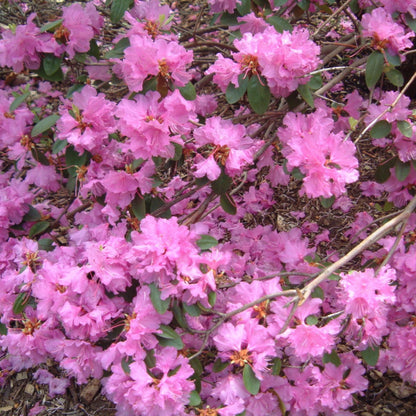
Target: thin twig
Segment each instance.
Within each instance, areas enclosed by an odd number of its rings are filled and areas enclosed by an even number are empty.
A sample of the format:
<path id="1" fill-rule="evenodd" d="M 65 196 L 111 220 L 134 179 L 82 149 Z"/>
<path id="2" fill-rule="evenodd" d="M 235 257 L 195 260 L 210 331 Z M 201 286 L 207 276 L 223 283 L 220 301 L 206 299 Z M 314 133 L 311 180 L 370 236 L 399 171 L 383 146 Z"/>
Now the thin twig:
<path id="1" fill-rule="evenodd" d="M 334 18 L 340 13 L 350 4 L 352 0 L 347 0 L 344 4 L 332 13 L 332 15 L 327 18 L 316 30 L 313 34 L 312 37 L 315 37 L 321 30 L 324 27 Z"/>

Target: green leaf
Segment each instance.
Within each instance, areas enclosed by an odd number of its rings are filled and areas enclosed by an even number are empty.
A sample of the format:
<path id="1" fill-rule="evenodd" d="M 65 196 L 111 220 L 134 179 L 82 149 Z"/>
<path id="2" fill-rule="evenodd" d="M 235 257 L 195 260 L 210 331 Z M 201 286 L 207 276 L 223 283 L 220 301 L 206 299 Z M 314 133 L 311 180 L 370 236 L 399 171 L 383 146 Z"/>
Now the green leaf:
<path id="1" fill-rule="evenodd" d="M 377 139 L 384 138 L 388 136 L 390 132 L 392 127 L 390 123 L 385 120 L 380 120 L 373 126 L 370 132 L 370 136 L 375 139 Z"/>
<path id="2" fill-rule="evenodd" d="M 76 53 L 74 57 L 75 61 L 79 62 L 80 63 L 85 63 L 85 62 L 87 58 L 87 53 Z"/>
<path id="3" fill-rule="evenodd" d="M 91 38 L 90 43 L 90 48 L 88 52 L 86 53 L 90 56 L 91 56 L 95 57 L 98 61 L 100 58 L 100 50 L 95 40 Z"/>
<path id="4" fill-rule="evenodd" d="M 258 393 L 260 389 L 260 382 L 255 375 L 255 374 L 250 365 L 246 364 L 245 365 L 243 371 L 243 377 L 244 385 L 247 391 L 253 395 L 259 394 Z"/>
<path id="5" fill-rule="evenodd" d="M 292 32 L 293 28 L 293 26 L 285 19 L 279 16 L 273 16 L 271 17 L 266 19 L 266 21 L 272 25 L 273 25 L 277 32 L 282 33 L 286 31 Z"/>
<path id="6" fill-rule="evenodd" d="M 24 292 L 22 292 L 18 294 L 14 302 L 13 307 L 12 309 L 14 314 L 19 314 L 23 312 L 28 303 L 28 293 Z"/>
<path id="7" fill-rule="evenodd" d="M 387 78 L 394 86 L 401 87 L 404 85 L 404 78 L 402 74 L 398 69 L 394 68 L 391 68 L 385 71 Z"/>
<path id="8" fill-rule="evenodd" d="M 41 221 L 36 223 L 30 228 L 29 233 L 29 238 L 32 238 L 37 235 L 44 233 L 48 228 L 50 224 L 48 221 Z"/>
<path id="9" fill-rule="evenodd" d="M 41 215 L 40 212 L 31 205 L 29 205 L 29 211 L 24 215 L 23 220 L 25 222 L 29 222 L 38 221 L 41 219 Z"/>
<path id="10" fill-rule="evenodd" d="M 134 215 L 138 220 L 141 220 L 145 218 L 146 214 L 146 208 L 145 199 L 142 197 L 138 195 L 137 194 L 131 203 L 131 208 Z"/>
<path id="11" fill-rule="evenodd" d="M 31 132 L 31 136 L 34 137 L 39 135 L 43 133 L 49 129 L 56 124 L 57 120 L 60 118 L 60 115 L 53 114 L 41 120 L 37 123 L 36 123 Z"/>
<path id="12" fill-rule="evenodd" d="M 240 0 L 242 1 L 238 2 L 236 6 L 237 10 L 241 16 L 243 16 L 249 14 L 251 11 L 251 0 Z M 240 23 L 241 25 L 241 22 Z"/>
<path id="13" fill-rule="evenodd" d="M 130 374 L 130 366 L 131 360 L 129 359 L 127 360 L 124 356 L 121 361 L 121 366 L 123 370 L 127 375 Z"/>
<path id="14" fill-rule="evenodd" d="M 214 373 L 218 373 L 222 371 L 229 366 L 230 362 L 229 361 L 223 362 L 222 362 L 220 358 L 217 358 L 213 365 L 212 370 Z"/>
<path id="15" fill-rule="evenodd" d="M 162 324 L 161 326 L 160 324 L 160 329 L 162 330 L 162 334 L 155 334 L 158 339 L 160 345 L 163 346 L 171 346 L 179 350 L 183 349 L 184 345 L 180 336 L 173 329 L 168 326 Z"/>
<path id="16" fill-rule="evenodd" d="M 186 329 L 188 328 L 188 326 L 183 310 L 179 304 L 177 300 L 176 299 L 173 305 L 172 310 L 172 311 L 177 322 L 181 328 Z"/>
<path id="17" fill-rule="evenodd" d="M 400 66 L 401 64 L 401 60 L 399 55 L 392 55 L 387 51 L 385 51 L 385 55 L 389 64 L 390 64 L 393 66 Z"/>
<path id="18" fill-rule="evenodd" d="M 382 53 L 375 50 L 369 57 L 366 66 L 365 77 L 367 88 L 371 89 L 375 86 L 382 74 L 384 65 L 384 57 Z"/>
<path id="19" fill-rule="evenodd" d="M 311 108 L 315 108 L 314 103 L 313 95 L 311 89 L 308 84 L 302 84 L 304 85 L 299 85 L 297 89 L 300 94 L 305 101 Z"/>
<path id="20" fill-rule="evenodd" d="M 161 293 L 159 289 L 154 282 L 149 285 L 150 291 L 150 295 L 151 301 L 154 307 L 159 314 L 163 315 L 168 310 L 170 303 L 170 298 L 168 298 L 164 300 L 161 299 Z"/>
<path id="21" fill-rule="evenodd" d="M 319 198 L 321 204 L 323 208 L 327 209 L 331 207 L 335 201 L 335 196 L 331 196 L 330 198 L 326 198 L 322 197 Z"/>
<path id="22" fill-rule="evenodd" d="M 408 122 L 403 120 L 399 120 L 398 122 L 397 120 L 397 125 L 400 131 L 405 137 L 410 138 L 413 136 L 413 132 L 412 125 Z"/>
<path id="23" fill-rule="evenodd" d="M 31 151 L 32 155 L 35 160 L 44 165 L 47 166 L 50 164 L 48 159 L 43 152 L 40 151 L 38 147 L 35 147 L 31 149 Z"/>
<path id="24" fill-rule="evenodd" d="M 181 145 L 175 142 L 171 142 L 173 145 L 175 149 L 175 153 L 173 157 L 174 162 L 175 161 L 179 161 L 181 158 L 183 154 L 183 149 Z"/>
<path id="25" fill-rule="evenodd" d="M 266 111 L 268 107 L 270 102 L 271 96 L 270 90 L 265 79 L 262 77 L 260 83 L 259 77 L 255 76 L 251 76 L 248 82 L 247 89 L 247 97 L 250 105 L 253 110 L 258 114 L 262 114 Z"/>
<path id="26" fill-rule="evenodd" d="M 162 199 L 158 197 L 155 197 L 150 200 L 149 214 L 150 213 L 151 213 L 165 205 L 165 203 Z M 171 218 L 172 214 L 170 209 L 167 210 L 158 216 L 161 218 L 163 218 L 167 219 Z"/>
<path id="27" fill-rule="evenodd" d="M 196 242 L 196 243 L 200 249 L 204 251 L 209 250 L 209 249 L 218 245 L 218 240 L 213 237 L 209 235 L 204 235 L 201 235 L 199 239 Z"/>
<path id="28" fill-rule="evenodd" d="M 406 23 L 411 30 L 415 32 L 416 32 L 416 20 L 410 13 L 406 13 L 405 18 Z"/>
<path id="29" fill-rule="evenodd" d="M 121 39 L 121 40 L 117 42 L 113 49 L 105 53 L 104 56 L 105 59 L 116 58 L 123 58 L 125 49 L 130 46 L 130 42 L 128 38 L 126 37 Z"/>
<path id="30" fill-rule="evenodd" d="M 184 87 L 180 87 L 179 89 L 181 94 L 186 100 L 191 101 L 195 100 L 196 98 L 196 93 L 195 86 L 190 82 L 188 82 Z"/>
<path id="31" fill-rule="evenodd" d="M 72 96 L 74 92 L 78 92 L 82 90 L 84 88 L 85 84 L 80 84 L 78 83 L 73 85 L 67 90 L 66 97 L 67 98 L 73 97 Z"/>
<path id="32" fill-rule="evenodd" d="M 220 196 L 220 204 L 224 211 L 229 214 L 234 216 L 237 212 L 237 206 L 234 200 L 230 194 L 229 193 L 225 193 Z"/>
<path id="33" fill-rule="evenodd" d="M 277 376 L 280 374 L 282 366 L 282 362 L 280 358 L 278 357 L 274 358 L 273 360 L 272 375 Z"/>
<path id="34" fill-rule="evenodd" d="M 377 363 L 379 358 L 379 347 L 377 346 L 373 348 L 369 346 L 366 350 L 362 351 L 362 357 L 365 362 L 369 365 L 374 367 Z"/>
<path id="35" fill-rule="evenodd" d="M 197 391 L 193 390 L 190 394 L 189 405 L 195 407 L 195 406 L 199 406 L 201 403 L 202 402 L 200 396 Z"/>
<path id="36" fill-rule="evenodd" d="M 307 85 L 309 85 L 310 89 L 313 91 L 315 91 L 322 87 L 323 83 L 321 74 L 319 73 L 317 73 L 312 76 Z"/>
<path id="37" fill-rule="evenodd" d="M 315 288 L 311 295 L 312 298 L 318 298 L 324 300 L 324 293 L 321 287 L 319 287 L 319 286 Z"/>
<path id="38" fill-rule="evenodd" d="M 149 369 L 154 368 L 156 364 L 155 352 L 154 349 L 147 351 L 146 356 L 144 360 L 145 363 L 148 370 Z"/>
<path id="39" fill-rule="evenodd" d="M 114 23 L 118 23 L 124 15 L 124 14 L 129 7 L 130 3 L 130 0 L 113 0 L 112 2 L 110 14 L 111 22 Z"/>
<path id="40" fill-rule="evenodd" d="M 237 26 L 239 23 L 237 19 L 239 17 L 238 13 L 231 14 L 227 12 L 223 12 L 220 19 L 220 24 L 222 25 L 233 26 Z"/>
<path id="41" fill-rule="evenodd" d="M 16 109 L 29 97 L 30 93 L 30 91 L 25 91 L 25 92 L 14 99 L 9 108 L 9 111 L 12 112 Z"/>
<path id="42" fill-rule="evenodd" d="M 337 354 L 336 350 L 333 350 L 330 354 L 328 353 L 324 353 L 323 359 L 323 363 L 325 364 L 327 363 L 331 363 L 338 367 L 341 365 L 341 361 L 338 354 Z"/>
<path id="43" fill-rule="evenodd" d="M 38 241 L 38 248 L 39 250 L 43 250 L 48 252 L 53 251 L 55 247 L 53 245 L 53 240 L 49 238 L 43 238 Z"/>
<path id="44" fill-rule="evenodd" d="M 399 158 L 392 158 L 386 162 L 377 166 L 375 173 L 375 178 L 378 183 L 382 183 L 386 182 L 391 175 L 390 169 L 395 166 L 396 162 Z"/>
<path id="45" fill-rule="evenodd" d="M 40 29 L 40 31 L 41 33 L 49 31 L 53 31 L 61 25 L 63 21 L 63 19 L 58 19 L 58 20 L 44 24 Z"/>
<path id="46" fill-rule="evenodd" d="M 67 140 L 66 139 L 62 140 L 59 140 L 59 139 L 55 141 L 52 147 L 52 154 L 57 154 L 63 150 L 65 149 L 68 144 Z"/>
<path id="47" fill-rule="evenodd" d="M 189 315 L 193 317 L 196 317 L 201 315 L 201 311 L 199 307 L 195 304 L 189 305 L 185 303 L 183 303 L 183 308 L 185 312 Z"/>
<path id="48" fill-rule="evenodd" d="M 46 75 L 50 76 L 52 75 L 60 69 L 62 63 L 62 59 L 52 54 L 46 54 L 42 61 L 42 65 Z"/>
<path id="49" fill-rule="evenodd" d="M 234 84 L 230 83 L 227 88 L 226 93 L 226 99 L 229 104 L 233 104 L 237 102 L 243 97 L 247 90 L 248 82 L 249 82 L 248 77 L 243 74 L 240 74 L 238 78 L 238 87 L 235 87 Z"/>
<path id="50" fill-rule="evenodd" d="M 310 315 L 306 317 L 305 323 L 310 326 L 314 326 L 317 325 L 318 321 L 318 318 L 314 315 Z"/>
<path id="51" fill-rule="evenodd" d="M 0 335 L 7 335 L 8 331 L 7 327 L 4 324 L 0 322 Z"/>
<path id="52" fill-rule="evenodd" d="M 403 181 L 407 178 L 410 173 L 411 167 L 411 163 L 409 162 L 403 162 L 399 159 L 397 159 L 395 166 L 395 173 L 396 177 L 399 181 Z"/>
<path id="53" fill-rule="evenodd" d="M 63 80 L 64 78 L 64 74 L 61 67 L 57 71 L 50 75 L 46 74 L 43 65 L 35 72 L 37 73 L 39 77 L 43 78 L 45 80 L 53 82 L 59 82 Z"/>
<path id="54" fill-rule="evenodd" d="M 213 306 L 214 308 L 216 301 L 216 293 L 215 291 L 211 291 L 208 295 L 208 301 L 212 308 Z"/>
<path id="55" fill-rule="evenodd" d="M 211 183 L 211 187 L 213 191 L 214 192 L 218 195 L 222 195 L 222 194 L 226 193 L 231 186 L 232 182 L 232 178 L 230 177 L 223 171 L 220 176 L 216 180 Z"/>

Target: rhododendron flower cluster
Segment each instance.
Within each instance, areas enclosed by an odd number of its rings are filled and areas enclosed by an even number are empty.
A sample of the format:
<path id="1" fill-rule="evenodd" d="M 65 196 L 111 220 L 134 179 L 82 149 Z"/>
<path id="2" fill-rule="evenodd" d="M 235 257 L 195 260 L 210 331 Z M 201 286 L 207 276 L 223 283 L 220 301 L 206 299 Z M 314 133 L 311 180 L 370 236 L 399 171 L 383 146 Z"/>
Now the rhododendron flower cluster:
<path id="1" fill-rule="evenodd" d="M 318 67 L 320 62 L 319 57 L 319 47 L 309 39 L 308 30 L 296 28 L 291 33 L 287 31 L 279 34 L 273 27 L 267 27 L 264 31 L 255 34 L 245 33 L 241 39 L 235 39 L 234 44 L 239 52 L 233 54 L 234 61 L 228 58 L 224 58 L 221 54 L 217 54 L 217 60 L 206 72 L 214 74 L 214 81 L 218 84 L 222 91 L 226 90 L 229 82 L 238 87 L 238 77 L 241 73 L 245 77 L 249 76 L 264 77 L 272 93 L 278 97 L 286 97 L 300 85 L 308 82 L 308 74 Z"/>
<path id="2" fill-rule="evenodd" d="M 304 175 L 302 192 L 313 198 L 321 196 L 328 198 L 333 195 L 338 196 L 345 192 L 345 185 L 358 180 L 358 162 L 354 155 L 356 146 L 350 141 L 344 141 L 343 135 L 339 133 L 333 133 L 334 121 L 326 116 L 326 112 L 319 108 L 315 112 L 307 115 L 288 113 L 284 120 L 285 127 L 280 128 L 278 134 L 283 146 L 282 152 L 287 157 L 289 170 L 298 167 Z"/>
<path id="3" fill-rule="evenodd" d="M 19 5 L 1 2 L 1 12 L 18 6 L 22 17 L 2 31 L 0 42 L 0 167 L 0 387 L 14 372 L 24 370 L 38 383 L 47 385 L 50 396 L 65 394 L 68 386 L 98 378 L 119 416 L 164 415 L 234 416 L 238 415 L 347 416 L 356 396 L 369 388 L 365 373 L 369 367 L 397 372 L 404 381 L 416 382 L 415 279 L 416 233 L 415 192 L 416 127 L 407 83 L 399 65 L 411 47 L 416 14 L 414 1 L 358 1 L 339 6 L 328 0 L 315 0 L 309 5 L 278 1 L 264 2 L 209 0 L 210 10 L 192 3 L 184 23 L 181 2 L 173 2 L 170 7 L 157 1 L 95 1 L 54 8 L 54 17 L 33 13 L 34 1 Z M 368 90 L 344 93 L 351 70 L 363 71 Z M 336 24 L 327 25 L 315 11 L 329 9 Z M 28 413 L 34 415 L 44 410 L 39 397 Z M 312 30 L 300 24 L 305 17 L 319 25 Z M 398 89 L 386 91 L 385 77 Z M 361 24 L 361 34 L 350 28 Z"/>

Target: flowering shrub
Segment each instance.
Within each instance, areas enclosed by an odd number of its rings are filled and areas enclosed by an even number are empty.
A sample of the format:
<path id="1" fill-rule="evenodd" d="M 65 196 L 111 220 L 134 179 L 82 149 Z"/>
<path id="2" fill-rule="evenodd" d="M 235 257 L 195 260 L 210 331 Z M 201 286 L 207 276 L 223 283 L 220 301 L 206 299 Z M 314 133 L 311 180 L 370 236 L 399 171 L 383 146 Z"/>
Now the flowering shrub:
<path id="1" fill-rule="evenodd" d="M 415 77 L 404 77 L 399 66 L 406 61 L 416 26 L 414 2 L 360 1 L 337 7 L 333 1 L 208 1 L 213 20 L 206 26 L 202 8 L 187 20 L 199 23 L 187 30 L 174 8 L 155 0 L 130 2 L 97 0 L 83 5 L 75 3 L 54 12 L 55 20 L 47 22 L 27 6 L 21 8 L 27 20 L 3 29 L 0 40 L 1 91 L 0 96 L 0 143 L 2 172 L 0 178 L 0 384 L 10 372 L 35 367 L 34 379 L 49 386 L 49 395 L 63 394 L 72 378 L 81 385 L 91 378 L 101 379 L 104 394 L 115 403 L 119 415 L 295 415 L 352 415 L 353 395 L 362 395 L 367 388 L 366 369 L 395 370 L 405 381 L 416 382 L 414 315 L 415 243 L 416 130 L 411 100 L 404 94 Z M 320 14 L 317 27 L 298 25 L 298 17 L 322 10 L 340 21 L 338 32 L 331 31 Z M 352 71 L 363 77 L 367 89 L 343 94 L 344 82 Z M 378 148 L 377 166 L 364 159 L 370 145 Z M 330 225 L 333 218 L 354 217 L 340 230 Z M 44 367 L 54 360 L 65 377 L 58 378 Z M 297 211 L 290 211 L 288 200 L 298 198 Z M 10 2 L 0 7 L 9 11 L 18 4 Z M 118 25 L 117 37 L 111 39 L 112 25 Z M 30 415 L 44 408 L 36 405 Z M 355 258 L 354 269 L 346 267 Z"/>

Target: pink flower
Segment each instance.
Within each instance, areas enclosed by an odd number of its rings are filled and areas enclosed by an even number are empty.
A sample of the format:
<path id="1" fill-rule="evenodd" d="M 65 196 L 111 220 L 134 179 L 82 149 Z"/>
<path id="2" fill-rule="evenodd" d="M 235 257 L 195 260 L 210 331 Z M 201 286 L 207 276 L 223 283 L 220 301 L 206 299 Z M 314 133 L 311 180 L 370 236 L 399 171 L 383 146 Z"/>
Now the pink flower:
<path id="1" fill-rule="evenodd" d="M 397 11 L 404 14 L 404 13 L 408 12 L 413 16 L 411 17 L 416 18 L 416 0 L 381 0 L 381 2 L 388 13 L 392 14 Z"/>
<path id="2" fill-rule="evenodd" d="M 67 7 L 63 7 L 63 20 L 62 24 L 55 32 L 54 37 L 65 45 L 65 50 L 71 59 L 78 53 L 88 52 L 90 48 L 90 41 L 100 30 L 104 23 L 104 19 L 97 11 L 95 7 L 92 3 L 88 3 L 85 7 L 78 3 L 74 3 Z"/>
<path id="3" fill-rule="evenodd" d="M 109 143 L 108 135 L 114 132 L 116 125 L 114 117 L 115 103 L 105 99 L 105 95 L 102 93 L 97 94 L 96 89 L 91 86 L 87 85 L 81 91 L 73 93 L 73 105 L 70 113 L 70 108 L 61 108 L 61 117 L 57 122 L 58 136 L 61 140 L 66 139 L 69 143 L 73 144 L 75 149 L 81 154 L 86 150 L 94 154 L 102 154 L 104 145 Z"/>
<path id="4" fill-rule="evenodd" d="M 284 118 L 285 127 L 279 128 L 278 135 L 283 144 L 282 152 L 288 161 L 288 169 L 298 167 L 305 176 L 301 193 L 305 193 L 310 197 L 317 197 L 321 196 L 328 198 L 333 195 L 339 196 L 346 191 L 345 185 L 358 180 L 358 160 L 354 157 L 355 147 L 351 141 L 344 140 L 342 133 L 333 134 L 334 123 L 332 119 L 328 117 L 324 109 L 318 108 L 315 112 L 308 115 L 289 113 Z"/>
<path id="5" fill-rule="evenodd" d="M 131 35 L 129 38 L 131 45 L 124 50 L 124 58 L 115 65 L 114 71 L 122 77 L 131 91 L 142 91 L 144 80 L 150 75 L 157 77 L 160 87 L 167 88 L 171 82 L 178 86 L 183 86 L 189 81 L 191 77 L 186 69 L 193 59 L 193 51 L 188 51 L 176 41 L 170 41 L 160 38 L 153 40 L 147 36 Z"/>
<path id="6" fill-rule="evenodd" d="M 212 13 L 219 13 L 225 11 L 230 12 L 228 13 L 233 13 L 237 3 L 237 0 L 207 0 L 210 5 Z"/>
<path id="7" fill-rule="evenodd" d="M 33 22 L 37 14 L 33 13 L 28 16 L 26 25 L 20 25 L 16 27 L 15 31 L 7 30 L 3 31 L 2 35 L 3 39 L 0 42 L 0 66 L 7 66 L 12 67 L 15 72 L 21 72 L 25 67 L 29 69 L 39 69 L 41 61 L 41 53 L 53 53 L 58 56 L 61 49 L 50 33 L 41 33 L 39 28 Z"/>
<path id="8" fill-rule="evenodd" d="M 373 38 L 373 45 L 375 49 L 387 49 L 390 54 L 396 55 L 405 49 L 412 47 L 412 41 L 409 39 L 416 35 L 411 31 L 405 32 L 402 26 L 395 22 L 394 21 L 389 13 L 383 8 L 376 8 L 370 13 L 372 14 L 367 13 L 362 16 L 363 36 L 369 37 Z"/>
<path id="9" fill-rule="evenodd" d="M 25 180 L 26 183 L 30 184 L 34 184 L 39 187 L 47 191 L 55 192 L 61 187 L 61 183 L 63 178 L 56 172 L 55 167 L 51 166 L 46 166 L 42 164 L 38 163 L 37 165 L 28 171 Z"/>

